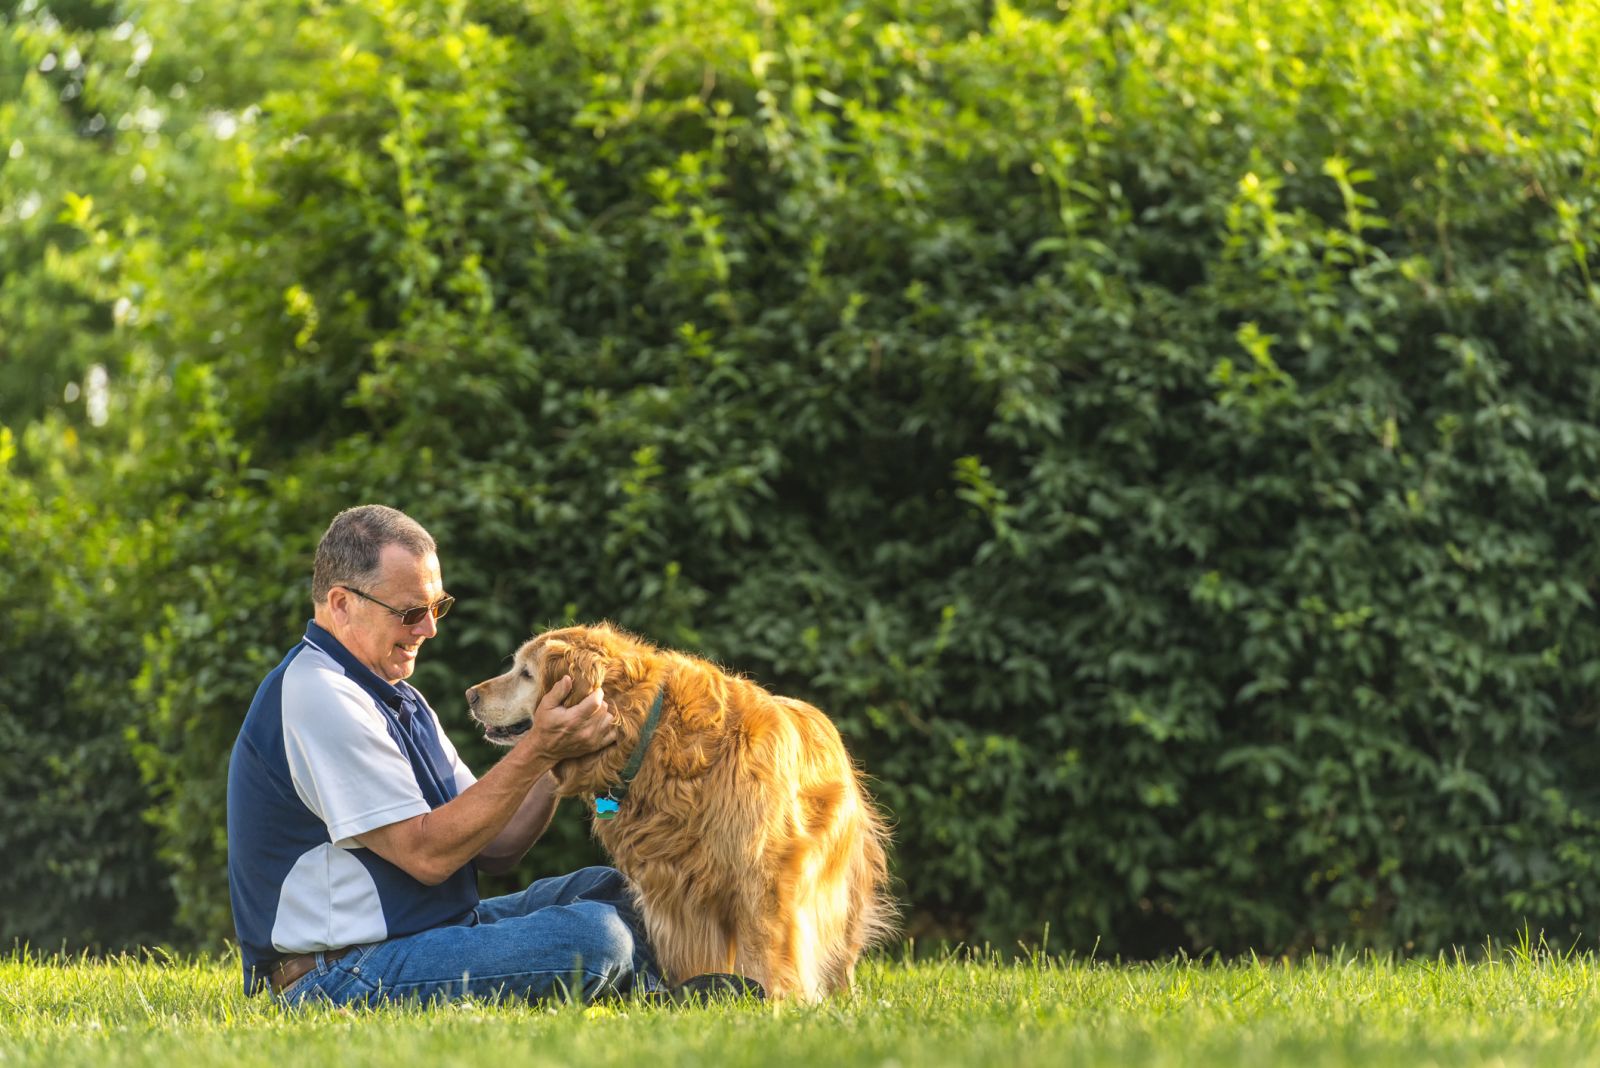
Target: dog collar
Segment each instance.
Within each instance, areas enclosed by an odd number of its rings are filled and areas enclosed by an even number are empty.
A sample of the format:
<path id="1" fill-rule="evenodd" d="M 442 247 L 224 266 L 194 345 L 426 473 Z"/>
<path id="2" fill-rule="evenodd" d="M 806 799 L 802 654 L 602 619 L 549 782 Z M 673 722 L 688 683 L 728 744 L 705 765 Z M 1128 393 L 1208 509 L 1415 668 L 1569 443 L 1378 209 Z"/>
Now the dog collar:
<path id="1" fill-rule="evenodd" d="M 619 810 L 620 801 L 626 797 L 631 782 L 641 767 L 646 751 L 659 723 L 665 696 L 665 683 L 663 683 L 656 696 L 643 726 L 639 740 L 622 773 L 620 783 L 609 790 L 605 797 L 597 797 L 594 802 L 596 818 L 606 820 L 614 818 Z"/>

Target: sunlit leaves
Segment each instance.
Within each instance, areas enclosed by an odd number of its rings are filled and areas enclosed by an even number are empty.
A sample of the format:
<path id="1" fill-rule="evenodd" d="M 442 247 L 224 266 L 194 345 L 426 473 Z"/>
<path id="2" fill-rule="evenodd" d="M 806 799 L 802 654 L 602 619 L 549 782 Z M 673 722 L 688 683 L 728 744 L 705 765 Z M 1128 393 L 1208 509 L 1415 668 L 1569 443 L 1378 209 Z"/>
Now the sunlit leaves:
<path id="1" fill-rule="evenodd" d="M 4 335 L 52 387 L 7 408 L 34 501 L 71 485 L 93 501 L 93 523 L 29 511 L 28 582 L 72 559 L 60 530 L 142 547 L 125 576 L 100 565 L 85 580 L 118 582 L 120 693 L 126 699 L 185 927 L 199 937 L 227 931 L 219 835 L 221 759 L 260 672 L 303 620 L 308 546 L 334 509 L 372 498 L 408 508 L 440 537 L 447 584 L 462 600 L 417 676 L 475 763 L 486 761 L 452 697 L 543 624 L 602 617 L 707 655 L 830 712 L 898 820 L 896 860 L 917 933 L 1007 939 L 1050 918 L 1071 945 L 1131 952 L 1346 941 L 1424 947 L 1518 923 L 1575 924 L 1592 908 L 1600 839 L 1588 783 L 1600 636 L 1589 620 L 1600 457 L 1594 115 L 1597 27 L 1583 5 L 1256 4 L 860 5 L 399 3 L 161 3 L 96 29 L 24 24 L 3 69 L 25 101 L 0 174 Z M 542 871 L 594 857 L 578 821 L 559 822 L 536 861 Z M 76 409 L 95 366 L 107 377 L 104 427 Z"/>

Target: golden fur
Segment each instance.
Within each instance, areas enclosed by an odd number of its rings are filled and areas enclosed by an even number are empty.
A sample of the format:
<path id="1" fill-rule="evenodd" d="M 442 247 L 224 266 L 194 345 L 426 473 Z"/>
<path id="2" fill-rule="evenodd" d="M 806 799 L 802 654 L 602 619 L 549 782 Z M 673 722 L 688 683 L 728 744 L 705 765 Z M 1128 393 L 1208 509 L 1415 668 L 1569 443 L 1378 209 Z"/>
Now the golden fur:
<path id="1" fill-rule="evenodd" d="M 887 895 L 886 828 L 829 718 L 805 702 L 773 695 L 748 680 L 731 676 L 704 660 L 660 649 L 604 624 L 549 631 L 522 645 L 509 672 L 473 687 L 473 711 L 493 739 L 529 721 L 545 691 L 567 673 L 575 681 L 568 705 L 600 686 L 619 726 L 618 744 L 581 759 L 563 761 L 556 770 L 560 796 L 603 796 L 620 778 L 659 688 L 666 687 L 662 716 L 639 771 L 613 820 L 593 820 L 594 832 L 631 885 L 659 964 L 673 982 L 707 972 L 735 972 L 757 979 L 772 996 L 811 1000 L 850 987 L 855 963 L 865 947 L 889 931 L 895 909 Z"/>

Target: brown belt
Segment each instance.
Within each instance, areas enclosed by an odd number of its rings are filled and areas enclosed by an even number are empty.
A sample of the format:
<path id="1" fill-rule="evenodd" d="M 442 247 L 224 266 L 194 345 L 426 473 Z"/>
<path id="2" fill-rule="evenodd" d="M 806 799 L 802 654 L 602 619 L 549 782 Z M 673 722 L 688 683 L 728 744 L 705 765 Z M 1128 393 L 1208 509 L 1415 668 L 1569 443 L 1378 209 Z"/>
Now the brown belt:
<path id="1" fill-rule="evenodd" d="M 293 983 L 316 967 L 317 953 L 308 953 L 284 958 L 275 965 L 269 975 L 269 980 L 274 993 L 280 993 Z M 339 949 L 326 951 L 322 954 L 325 962 L 330 964 L 342 958 L 355 950 L 355 945 Z"/>

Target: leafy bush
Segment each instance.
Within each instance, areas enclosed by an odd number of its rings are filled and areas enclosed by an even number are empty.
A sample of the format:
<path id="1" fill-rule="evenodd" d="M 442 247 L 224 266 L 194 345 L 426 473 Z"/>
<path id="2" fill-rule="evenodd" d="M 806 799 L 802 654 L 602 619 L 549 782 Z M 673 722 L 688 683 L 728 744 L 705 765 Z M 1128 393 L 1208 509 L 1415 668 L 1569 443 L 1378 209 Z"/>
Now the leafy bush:
<path id="1" fill-rule="evenodd" d="M 137 669 L 140 648 L 127 640 L 120 617 L 105 618 L 95 607 L 136 563 L 137 541 L 119 526 L 63 500 L 41 501 L 30 482 L 12 472 L 18 446 L 10 431 L 0 425 L 0 602 L 6 606 L 6 626 L 0 629 L 0 662 L 5 665 L 0 697 L 0 853 L 10 861 L 0 871 L 0 895 L 7 903 L 0 935 L 47 951 L 62 946 L 122 949 L 160 938 L 170 930 L 172 898 L 154 854 L 156 841 L 140 814 L 150 802 L 124 738 L 137 710 L 115 683 Z M 71 556 L 49 551 L 59 539 L 70 539 Z"/>
<path id="2" fill-rule="evenodd" d="M 121 255 L 106 285 L 127 301 L 106 449 L 140 444 L 98 487 L 107 512 L 161 517 L 133 580 L 147 608 L 135 744 L 187 932 L 226 932 L 220 801 L 225 752 L 256 683 L 303 619 L 311 545 L 334 510 L 367 499 L 405 507 L 441 540 L 446 584 L 461 600 L 417 679 L 460 739 L 470 730 L 455 695 L 543 625 L 601 617 L 715 659 L 831 711 L 897 822 L 896 865 L 916 933 L 1001 940 L 1039 936 L 1126 953 L 1352 943 L 1424 949 L 1533 925 L 1568 934 L 1600 900 L 1590 747 L 1600 636 L 1591 618 L 1599 448 L 1594 107 L 1600 29 L 1586 10 L 1505 11 L 1471 0 L 1450 17 L 1408 5 L 1202 5 L 898 6 L 576 3 L 545 10 L 500 0 L 447 4 L 367 1 L 328 9 L 239 8 L 291 57 L 257 84 L 190 85 L 195 132 L 160 156 L 169 192 L 79 228 Z M 593 856 L 566 816 L 531 861 L 548 872 Z M 187 5 L 152 3 L 157 55 L 184 49 Z"/>

